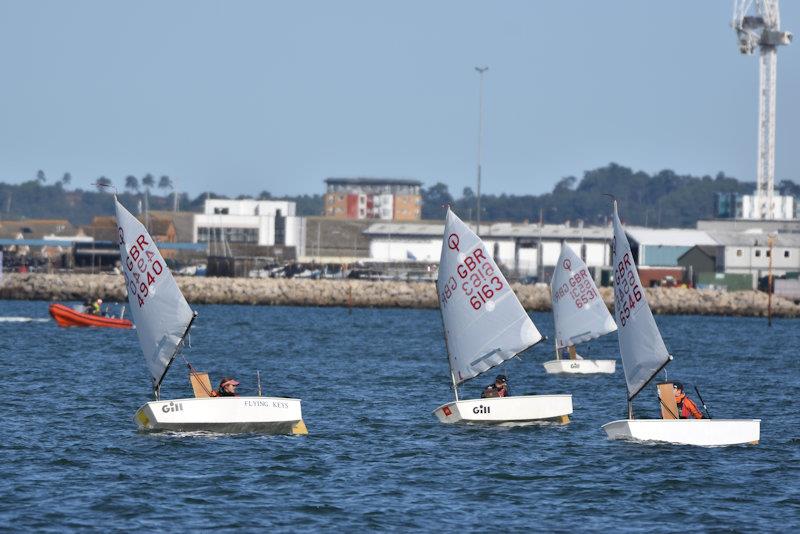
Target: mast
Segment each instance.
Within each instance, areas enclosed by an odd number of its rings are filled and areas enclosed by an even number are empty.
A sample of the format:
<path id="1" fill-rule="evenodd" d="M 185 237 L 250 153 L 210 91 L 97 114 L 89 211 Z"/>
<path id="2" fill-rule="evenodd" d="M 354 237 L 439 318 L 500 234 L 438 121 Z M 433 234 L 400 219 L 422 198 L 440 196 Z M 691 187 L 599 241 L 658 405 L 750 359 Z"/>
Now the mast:
<path id="1" fill-rule="evenodd" d="M 459 401 L 457 385 L 451 364 L 450 353 L 446 324 L 445 325 L 443 313 L 440 304 L 439 308 L 440 314 L 440 318 L 442 322 L 443 331 L 446 347 L 448 366 L 450 373 L 455 401 Z M 437 283 L 437 299 L 439 291 L 438 282 Z"/>
<path id="2" fill-rule="evenodd" d="M 192 316 L 172 355 L 161 376 L 153 388 L 155 400 L 159 400 L 160 388 L 162 382 L 170 367 L 183 345 L 184 340 L 188 334 L 193 323 L 197 316 L 197 312 L 193 310 Z"/>

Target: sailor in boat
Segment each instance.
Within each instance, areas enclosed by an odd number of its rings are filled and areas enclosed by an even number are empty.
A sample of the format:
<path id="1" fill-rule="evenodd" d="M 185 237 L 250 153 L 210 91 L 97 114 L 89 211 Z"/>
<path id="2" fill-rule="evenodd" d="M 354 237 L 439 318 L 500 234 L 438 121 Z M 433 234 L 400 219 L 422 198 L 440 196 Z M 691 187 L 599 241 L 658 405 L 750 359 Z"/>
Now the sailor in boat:
<path id="1" fill-rule="evenodd" d="M 498 375 L 496 378 L 494 383 L 486 387 L 482 393 L 480 398 L 508 397 L 510 393 L 509 390 L 507 377 L 504 375 Z"/>
<path id="2" fill-rule="evenodd" d="M 236 392 L 236 388 L 240 383 L 234 378 L 230 377 L 226 377 L 221 380 L 219 387 L 216 391 L 212 392 L 212 396 L 217 397 L 228 397 L 239 396 Z"/>
<path id="3" fill-rule="evenodd" d="M 692 400 L 685 394 L 683 385 L 678 382 L 673 383 L 675 399 L 679 412 L 679 419 L 686 419 L 692 418 L 696 419 L 703 419 L 703 415 Z"/>
<path id="4" fill-rule="evenodd" d="M 91 314 L 96 316 L 100 316 L 101 314 L 101 306 L 103 302 L 102 299 L 98 298 L 92 303 L 91 310 Z"/>

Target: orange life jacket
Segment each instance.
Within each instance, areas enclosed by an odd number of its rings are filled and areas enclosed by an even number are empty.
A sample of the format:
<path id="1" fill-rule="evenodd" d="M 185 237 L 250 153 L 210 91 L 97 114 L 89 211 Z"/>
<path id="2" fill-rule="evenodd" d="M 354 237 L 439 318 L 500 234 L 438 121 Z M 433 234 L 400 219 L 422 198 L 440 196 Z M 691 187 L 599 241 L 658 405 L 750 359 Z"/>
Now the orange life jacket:
<path id="1" fill-rule="evenodd" d="M 699 410 L 694 402 L 685 395 L 685 393 L 681 393 L 679 397 L 676 397 L 676 402 L 680 411 L 679 417 L 682 419 L 688 419 L 692 417 L 696 419 L 702 419 L 703 415 Z"/>

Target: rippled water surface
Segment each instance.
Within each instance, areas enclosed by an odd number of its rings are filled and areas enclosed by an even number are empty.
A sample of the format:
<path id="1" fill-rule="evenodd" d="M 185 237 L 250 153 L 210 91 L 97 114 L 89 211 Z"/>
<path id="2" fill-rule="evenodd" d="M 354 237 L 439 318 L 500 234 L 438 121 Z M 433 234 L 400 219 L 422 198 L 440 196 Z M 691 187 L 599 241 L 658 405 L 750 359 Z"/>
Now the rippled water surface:
<path id="1" fill-rule="evenodd" d="M 215 380 L 228 373 L 241 379 L 243 393 L 255 393 L 255 372 L 260 369 L 266 395 L 301 397 L 309 437 L 247 435 L 145 434 L 137 432 L 131 416 L 149 396 L 147 376 L 134 331 L 59 328 L 47 319 L 47 303 L 0 301 L 0 330 L 0 372 L 6 391 L 3 413 L 4 440 L 0 441 L 0 524 L 19 530 L 99 529 L 103 528 L 191 530 L 222 528 L 297 530 L 387 530 L 460 528 L 468 531 L 575 530 L 610 528 L 629 531 L 786 530 L 800 526 L 800 384 L 799 320 L 776 320 L 770 330 L 763 319 L 659 316 L 657 320 L 675 360 L 669 367 L 670 378 L 699 385 L 713 417 L 762 417 L 761 443 L 758 447 L 700 448 L 608 442 L 600 425 L 625 416 L 625 387 L 620 363 L 616 376 L 547 377 L 541 364 L 552 356 L 547 342 L 503 366 L 515 393 L 573 393 L 575 413 L 569 425 L 497 429 L 440 425 L 430 412 L 451 397 L 440 319 L 437 311 L 340 309 L 201 306 L 187 356 L 198 369 L 208 370 Z M 175 364 L 162 391 L 166 398 L 192 395 L 184 366 Z M 585 356 L 608 357 L 618 353 L 614 333 L 582 350 Z M 638 416 L 658 414 L 653 386 L 636 403 Z M 461 394 L 475 397 L 492 376 L 468 383 Z M 552 336 L 552 317 L 536 313 L 534 320 L 544 334 Z"/>

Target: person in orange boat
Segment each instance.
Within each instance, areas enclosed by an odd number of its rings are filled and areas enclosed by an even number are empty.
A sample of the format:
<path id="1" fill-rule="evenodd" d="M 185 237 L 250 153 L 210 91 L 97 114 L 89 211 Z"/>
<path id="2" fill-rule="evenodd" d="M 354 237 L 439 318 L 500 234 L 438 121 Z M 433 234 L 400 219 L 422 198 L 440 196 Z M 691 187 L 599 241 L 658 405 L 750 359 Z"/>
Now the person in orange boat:
<path id="1" fill-rule="evenodd" d="M 102 299 L 97 298 L 92 305 L 91 310 L 91 314 L 93 315 L 100 316 L 101 314 L 101 306 L 103 302 Z"/>
<path id="2" fill-rule="evenodd" d="M 218 390 L 214 391 L 212 396 L 217 397 L 224 397 L 239 396 L 236 392 L 236 387 L 239 385 L 238 381 L 231 377 L 226 377 L 221 380 Z"/>
<path id="3" fill-rule="evenodd" d="M 682 419 L 690 419 L 688 418 L 702 419 L 703 415 L 692 400 L 686 396 L 683 385 L 676 381 L 673 385 L 675 398 L 679 412 L 679 418 Z"/>

